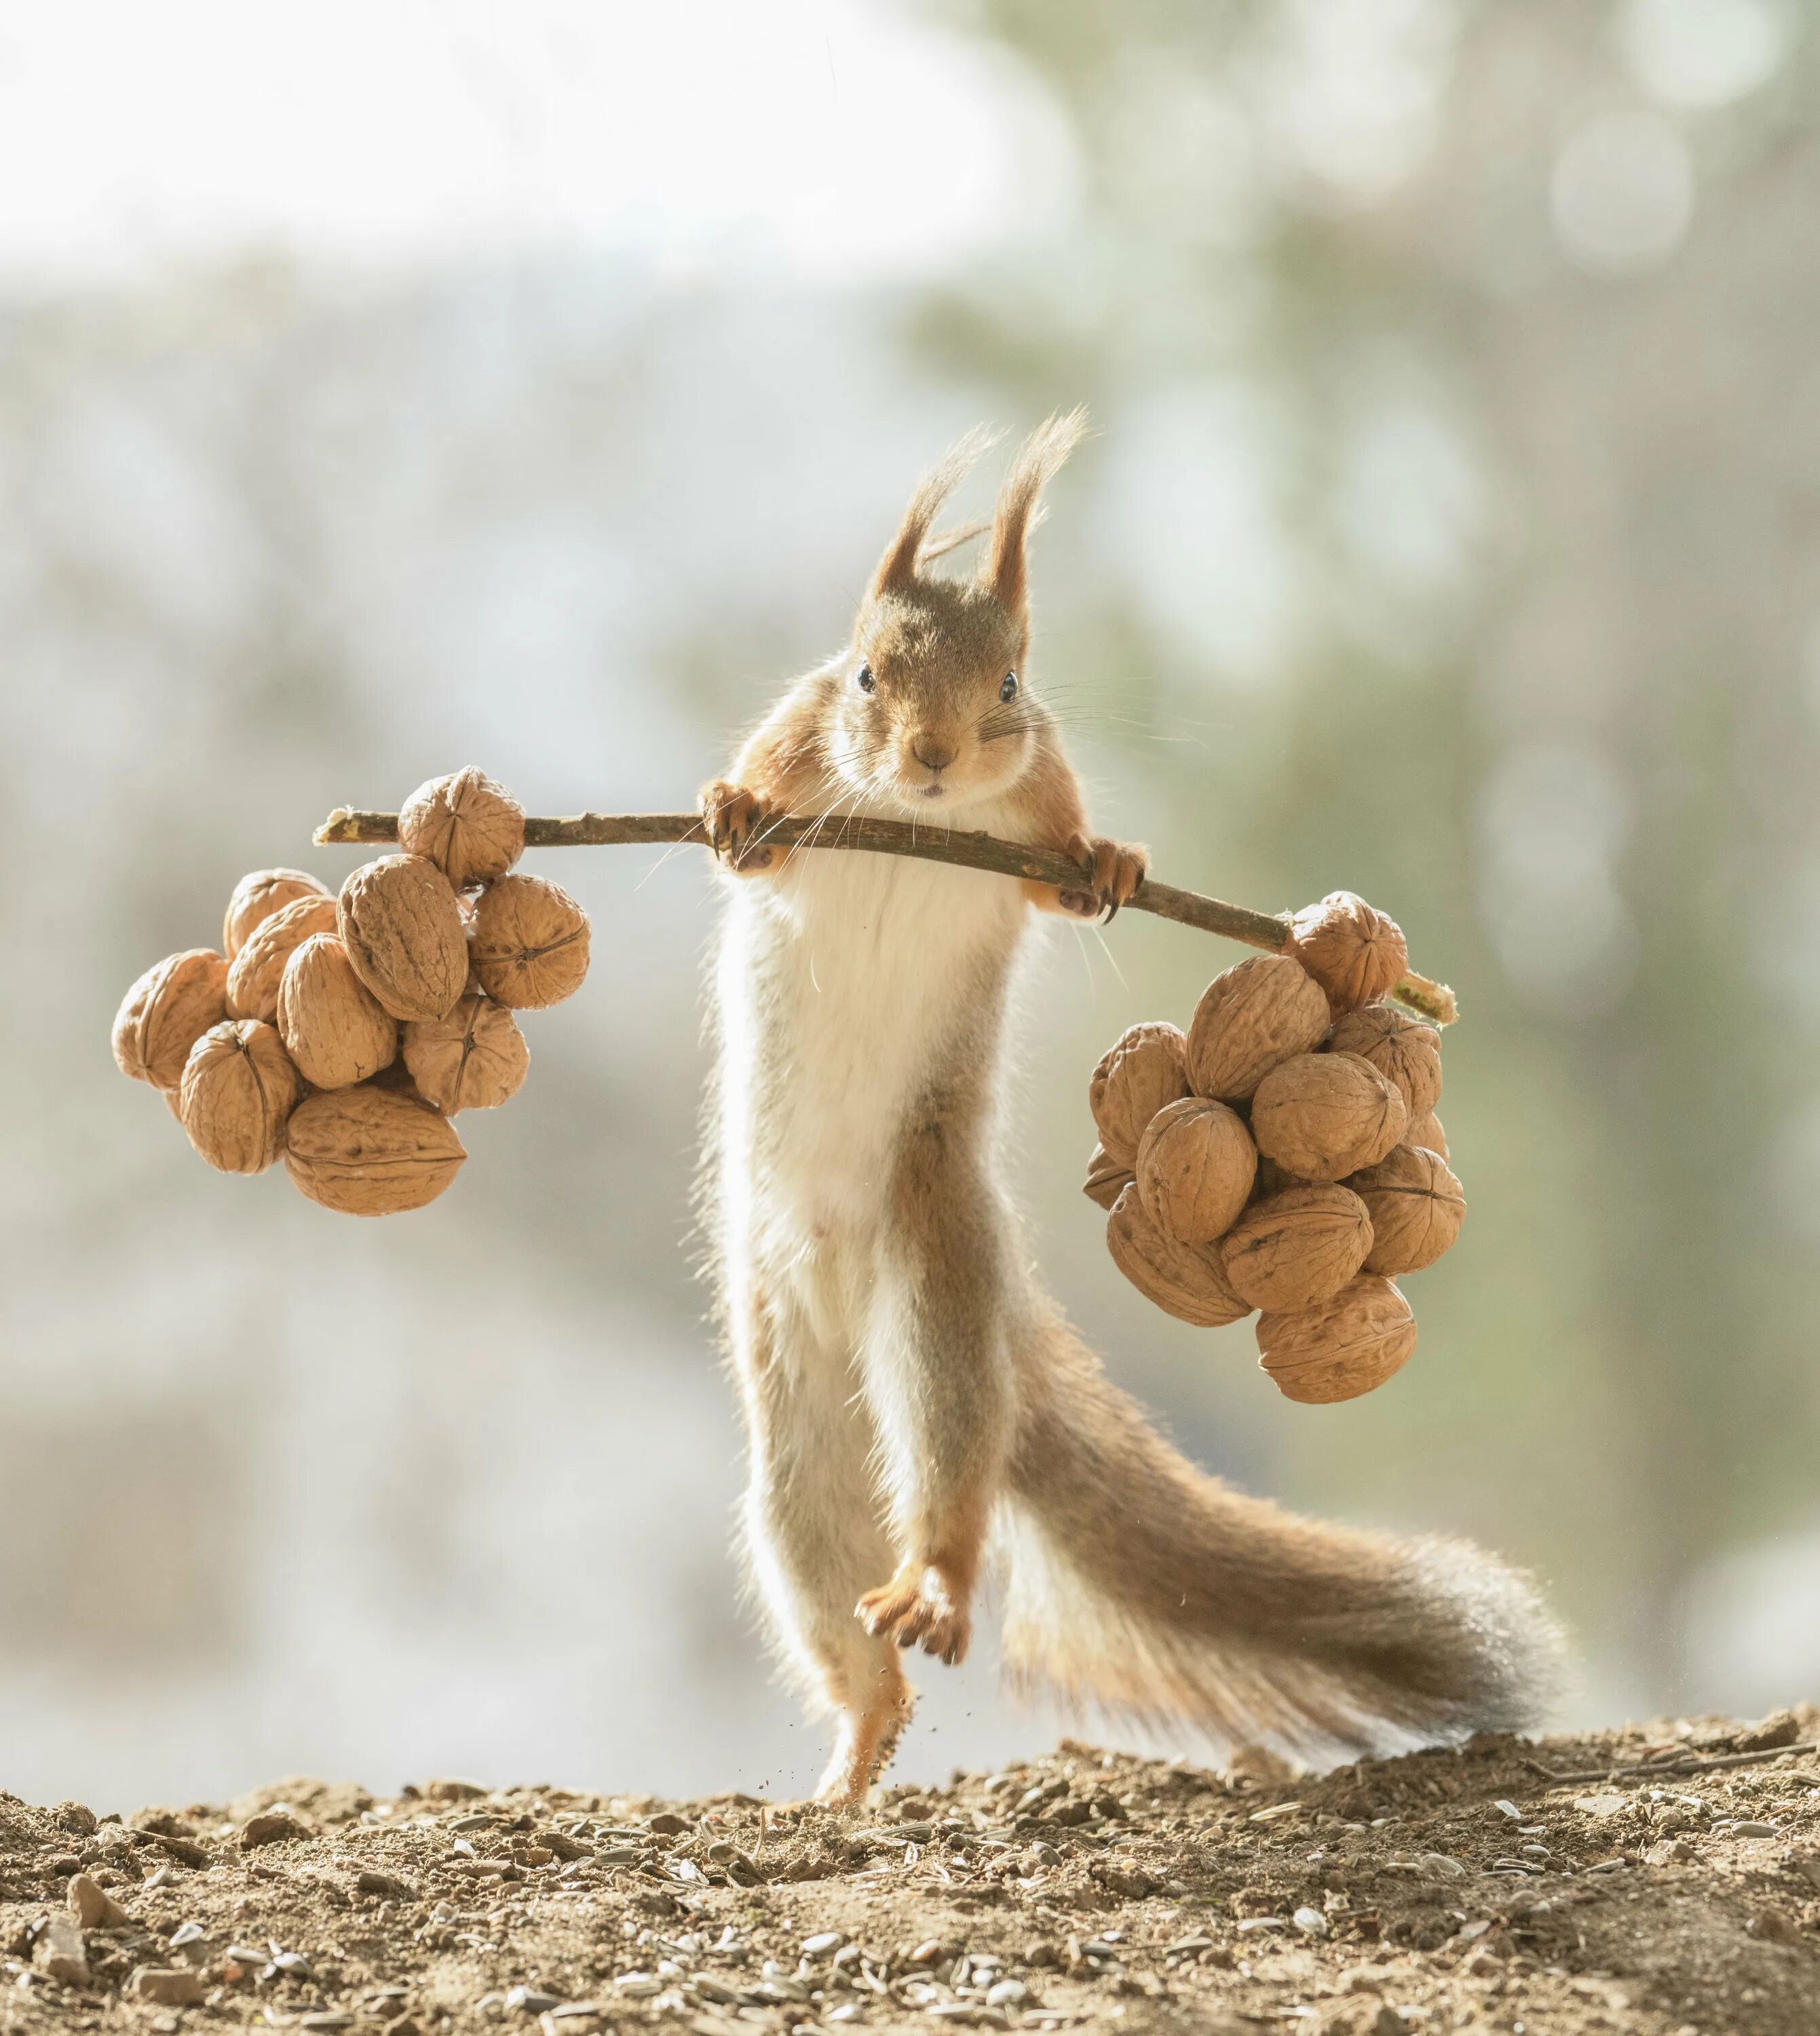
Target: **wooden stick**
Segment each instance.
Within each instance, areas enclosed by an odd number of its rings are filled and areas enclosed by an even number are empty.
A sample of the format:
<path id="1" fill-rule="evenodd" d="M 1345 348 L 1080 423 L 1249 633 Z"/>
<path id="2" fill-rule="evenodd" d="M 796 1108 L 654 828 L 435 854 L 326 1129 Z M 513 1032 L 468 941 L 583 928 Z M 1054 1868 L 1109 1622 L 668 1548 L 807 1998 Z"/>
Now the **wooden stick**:
<path id="1" fill-rule="evenodd" d="M 1070 888 L 1080 888 L 1084 873 L 1072 859 L 1059 852 L 1002 841 L 982 832 L 952 832 L 880 819 L 780 818 L 766 824 L 762 839 L 789 850 L 800 846 L 907 855 Z M 1281 952 L 1289 937 L 1288 921 L 1146 878 L 1124 908 L 1144 911 L 1266 951 Z M 707 843 L 699 818 L 692 814 L 583 815 L 526 818 L 526 847 Z M 338 807 L 313 837 L 318 845 L 396 842 L 397 814 Z M 1411 972 L 1393 992 L 1396 1000 L 1439 1025 L 1450 1024 L 1458 1017 L 1457 1002 L 1450 988 Z"/>

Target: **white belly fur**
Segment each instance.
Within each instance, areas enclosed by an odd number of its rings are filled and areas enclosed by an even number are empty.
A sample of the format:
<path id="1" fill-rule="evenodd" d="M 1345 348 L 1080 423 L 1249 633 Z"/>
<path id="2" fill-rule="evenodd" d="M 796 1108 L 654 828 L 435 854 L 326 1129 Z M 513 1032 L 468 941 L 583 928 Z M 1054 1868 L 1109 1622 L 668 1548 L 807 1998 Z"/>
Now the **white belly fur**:
<path id="1" fill-rule="evenodd" d="M 939 1065 L 981 961 L 1014 945 L 1029 910 L 1014 880 L 902 857 L 834 850 L 797 854 L 777 878 L 733 880 L 716 971 L 720 1025 L 721 1211 L 733 1293 L 762 1265 L 770 1288 L 786 1283 L 821 1339 L 849 1349 L 870 1279 L 871 1243 L 883 1220 L 902 1117 Z"/>

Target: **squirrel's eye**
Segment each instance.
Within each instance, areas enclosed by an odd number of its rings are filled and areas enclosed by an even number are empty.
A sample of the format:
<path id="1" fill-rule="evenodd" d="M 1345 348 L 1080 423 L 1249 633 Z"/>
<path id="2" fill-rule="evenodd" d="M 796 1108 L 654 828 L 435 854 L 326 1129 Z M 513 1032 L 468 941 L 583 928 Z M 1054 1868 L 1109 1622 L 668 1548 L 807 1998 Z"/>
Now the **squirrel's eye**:
<path id="1" fill-rule="evenodd" d="M 869 694 L 874 692 L 876 684 L 875 678 L 869 665 L 862 665 L 857 675 L 857 683 L 861 690 Z"/>
<path id="2" fill-rule="evenodd" d="M 1019 688 L 1019 680 L 1014 671 L 1007 674 L 1001 683 L 999 696 L 1001 701 L 1008 703 L 1016 697 Z"/>

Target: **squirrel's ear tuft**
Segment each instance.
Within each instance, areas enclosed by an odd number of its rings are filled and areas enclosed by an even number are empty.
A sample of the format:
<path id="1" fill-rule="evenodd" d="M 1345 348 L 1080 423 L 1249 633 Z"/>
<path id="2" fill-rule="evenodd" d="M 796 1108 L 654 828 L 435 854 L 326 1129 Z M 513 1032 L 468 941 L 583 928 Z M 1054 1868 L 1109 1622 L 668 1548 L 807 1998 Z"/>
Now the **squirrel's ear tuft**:
<path id="1" fill-rule="evenodd" d="M 920 481 L 897 530 L 876 571 L 870 591 L 875 596 L 903 589 L 914 579 L 918 558 L 935 519 L 943 505 L 983 452 L 996 441 L 997 435 L 982 425 L 965 435 Z"/>
<path id="2" fill-rule="evenodd" d="M 1019 448 L 997 501 L 990 545 L 982 568 L 982 579 L 1011 613 L 1021 616 L 1028 601 L 1025 549 L 1027 541 L 1038 519 L 1038 505 L 1043 489 L 1087 432 L 1087 413 L 1083 406 L 1068 413 L 1053 414 Z"/>

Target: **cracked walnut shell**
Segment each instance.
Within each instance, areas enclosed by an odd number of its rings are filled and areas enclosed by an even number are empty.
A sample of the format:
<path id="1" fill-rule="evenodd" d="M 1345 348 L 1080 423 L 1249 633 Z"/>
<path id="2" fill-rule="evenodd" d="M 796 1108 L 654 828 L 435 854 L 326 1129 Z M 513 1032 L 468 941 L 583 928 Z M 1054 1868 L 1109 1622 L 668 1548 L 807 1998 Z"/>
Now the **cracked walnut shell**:
<path id="1" fill-rule="evenodd" d="M 1215 1249 L 1179 1242 L 1166 1235 L 1145 1212 L 1135 1182 L 1121 1191 L 1108 1219 L 1107 1237 L 1110 1253 L 1122 1273 L 1147 1298 L 1175 1318 L 1200 1326 L 1218 1326 L 1242 1319 L 1251 1309 L 1230 1287 Z"/>
<path id="2" fill-rule="evenodd" d="M 227 1016 L 226 990 L 228 965 L 222 956 L 211 950 L 193 950 L 170 956 L 147 971 L 130 988 L 114 1020 L 111 1038 L 115 1058 L 123 1073 L 169 1092 L 179 1088 L 187 1057 L 196 1039 Z"/>
<path id="3" fill-rule="evenodd" d="M 590 965 L 590 929 L 586 913 L 567 892 L 548 880 L 523 874 L 509 874 L 494 881 L 482 892 L 476 906 L 470 950 L 474 973 L 485 992 L 499 1003 L 514 1009 L 539 1009 L 561 1001 L 579 987 Z"/>
<path id="4" fill-rule="evenodd" d="M 467 1154 L 447 1120 L 428 1104 L 398 1091 L 366 1084 L 313 1095 L 293 1112 L 284 1156 L 287 1170 L 300 1191 L 332 1211 L 373 1217 L 422 1208 L 447 1190 Z"/>
<path id="5" fill-rule="evenodd" d="M 1220 1238 L 1239 1216 L 1251 1193 L 1258 1162 L 1256 1148 L 1242 1119 L 1224 1103 L 1191 1096 L 1167 1105 L 1152 1118 L 1140 1143 L 1135 1172 L 1145 1212 L 1168 1235 L 1182 1243 L 1208 1244 Z"/>
<path id="6" fill-rule="evenodd" d="M 381 858 L 352 872 L 342 885 L 338 903 L 338 929 L 356 972 L 386 1010 L 400 1021 L 419 1021 L 446 1017 L 465 991 L 469 971 L 466 932 L 460 903 L 447 877 L 426 857 L 404 854 Z"/>
<path id="7" fill-rule="evenodd" d="M 339 935 L 326 933 L 313 935 L 292 952 L 281 979 L 276 1021 L 286 1046 L 305 1078 L 315 1088 L 326 1090 L 352 1086 L 391 1063 L 398 1050 L 398 1025 L 359 978 Z"/>
<path id="8" fill-rule="evenodd" d="M 1252 1134 L 1260 1152 L 1301 1179 L 1317 1182 L 1336 1181 L 1384 1158 L 1401 1141 L 1408 1118 L 1403 1097 L 1394 1084 L 1371 1063 L 1352 1054 L 1306 1054 L 1282 1064 L 1264 1079 L 1253 1101 Z"/>
<path id="9" fill-rule="evenodd" d="M 1189 1095 L 1189 1087 L 1185 1068 L 1185 1037 L 1178 1027 L 1166 1022 L 1149 1022 L 1131 1026 L 1098 1061 L 1090 1080 L 1089 1103 L 1106 1154 L 1129 1169 L 1134 1165 L 1137 1148 L 1154 1116 L 1166 1105 Z"/>
<path id="10" fill-rule="evenodd" d="M 420 786 L 401 809 L 398 827 L 400 845 L 406 851 L 433 861 L 458 889 L 501 877 L 518 861 L 525 845 L 524 809 L 508 791 L 473 766 Z"/>
<path id="11" fill-rule="evenodd" d="M 470 992 L 446 1019 L 409 1024 L 403 1029 L 402 1060 L 421 1095 L 447 1116 L 465 1109 L 500 1106 L 518 1092 L 528 1072 L 529 1047 L 511 1011 L 484 996 Z"/>
<path id="12" fill-rule="evenodd" d="M 1316 1050 L 1325 1036 L 1331 1020 L 1327 1000 L 1320 986 L 1298 962 L 1283 955 L 1258 955 L 1228 968 L 1211 982 L 1197 1005 L 1186 1039 L 1186 1068 L 1195 1094 L 1230 1102 L 1249 1099 L 1264 1075 L 1286 1059 Z"/>
<path id="13" fill-rule="evenodd" d="M 186 1061 L 180 1091 L 179 1114 L 194 1148 L 213 1167 L 228 1172 L 256 1174 L 273 1164 L 284 1144 L 288 1120 L 303 1091 L 303 1081 L 274 1026 L 260 1020 L 238 1018 L 214 1026 L 196 1042 Z"/>
<path id="14" fill-rule="evenodd" d="M 1400 1369 L 1415 1348 L 1418 1329 L 1408 1303 L 1392 1281 L 1362 1273 L 1339 1293 L 1306 1310 L 1260 1313 L 1255 1329 L 1261 1365 L 1287 1398 L 1307 1404 L 1331 1403 L 1357 1397 L 1384 1383 Z"/>
<path id="15" fill-rule="evenodd" d="M 1397 923 L 1351 892 L 1339 891 L 1294 914 L 1286 952 L 1299 962 L 1324 990 L 1335 1014 L 1380 1000 L 1393 991 L 1408 969 L 1407 945 Z"/>

